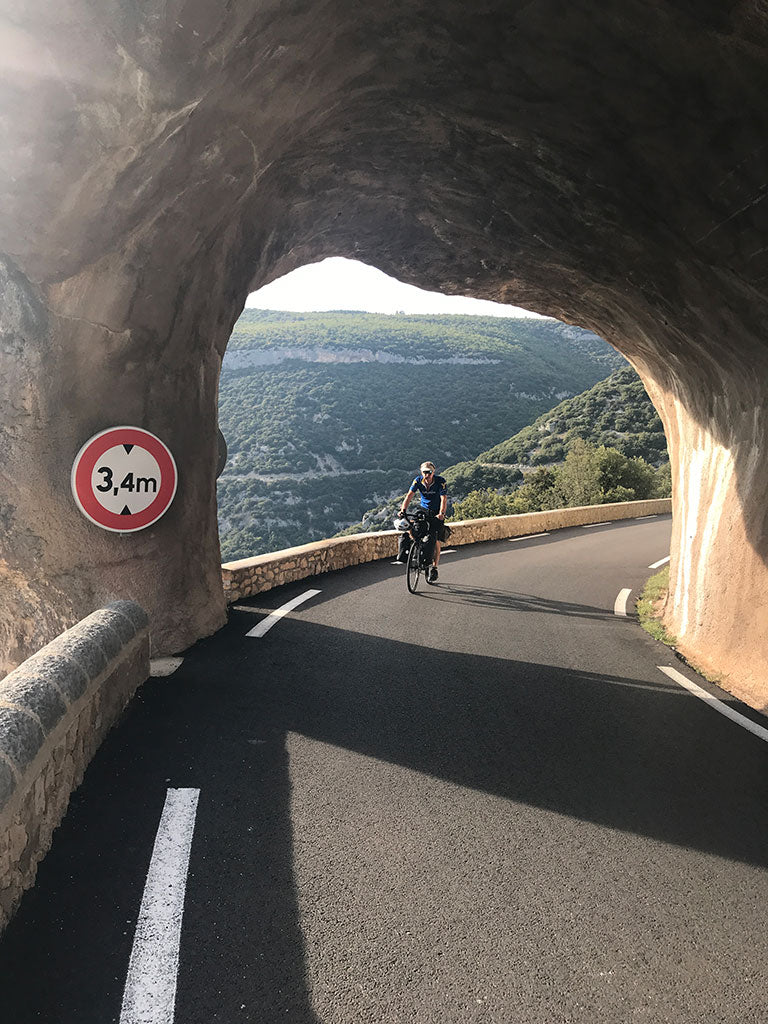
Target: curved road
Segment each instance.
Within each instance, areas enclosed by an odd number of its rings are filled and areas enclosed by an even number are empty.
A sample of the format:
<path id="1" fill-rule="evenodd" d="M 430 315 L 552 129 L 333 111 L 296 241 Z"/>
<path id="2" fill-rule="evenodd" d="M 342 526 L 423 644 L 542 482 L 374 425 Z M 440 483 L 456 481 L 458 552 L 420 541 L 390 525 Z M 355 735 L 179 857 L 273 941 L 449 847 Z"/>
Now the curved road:
<path id="1" fill-rule="evenodd" d="M 718 713 L 659 670 L 666 665 L 737 707 L 644 633 L 630 615 L 650 566 L 668 553 L 668 516 L 469 547 L 443 557 L 440 586 L 408 596 L 401 567 L 381 562 L 287 586 L 237 606 L 226 629 L 191 650 L 174 676 L 148 681 L 96 756 L 31 890 L 0 944 L 3 1020 L 15 1024 L 211 1024 L 380 1024 L 663 1022 L 737 1024 L 766 1021 L 768 879 L 768 742 Z M 312 589 L 320 590 L 258 637 L 245 635 L 275 609 Z M 618 594 L 628 588 L 630 618 L 614 614 Z M 156 838 L 162 817 L 169 829 L 168 847 Z M 740 706 L 749 721 L 768 722 Z"/>

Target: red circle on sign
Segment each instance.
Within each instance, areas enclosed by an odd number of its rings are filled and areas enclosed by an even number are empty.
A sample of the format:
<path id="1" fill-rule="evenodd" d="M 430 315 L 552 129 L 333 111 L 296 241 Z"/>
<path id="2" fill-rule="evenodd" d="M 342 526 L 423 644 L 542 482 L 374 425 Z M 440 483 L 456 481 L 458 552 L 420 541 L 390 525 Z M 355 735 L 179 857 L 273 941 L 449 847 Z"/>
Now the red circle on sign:
<path id="1" fill-rule="evenodd" d="M 95 435 L 82 447 L 74 462 L 71 477 L 72 491 L 78 506 L 86 517 L 100 527 L 115 532 L 131 532 L 143 529 L 157 521 L 167 510 L 175 495 L 178 479 L 175 461 L 169 450 L 159 438 L 142 428 L 123 426 L 110 428 Z M 121 514 L 113 512 L 102 505 L 93 491 L 92 475 L 97 462 L 108 450 L 121 445 L 132 445 L 146 450 L 157 462 L 160 472 L 160 482 L 157 495 L 147 507 L 134 514 Z"/>

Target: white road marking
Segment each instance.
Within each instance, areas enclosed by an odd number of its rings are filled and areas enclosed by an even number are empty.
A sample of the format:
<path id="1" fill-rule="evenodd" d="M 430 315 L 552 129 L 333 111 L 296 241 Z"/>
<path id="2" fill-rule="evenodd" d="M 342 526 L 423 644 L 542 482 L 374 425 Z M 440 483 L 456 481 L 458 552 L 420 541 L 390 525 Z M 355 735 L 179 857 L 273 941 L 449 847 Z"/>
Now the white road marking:
<path id="1" fill-rule="evenodd" d="M 246 634 L 247 637 L 263 637 L 276 623 L 276 622 L 302 603 L 320 593 L 322 591 L 313 589 L 306 592 L 293 599 L 271 613 Z"/>
<path id="2" fill-rule="evenodd" d="M 631 589 L 622 589 L 619 593 L 615 601 L 614 608 L 614 614 L 618 616 L 627 616 L 627 603 L 629 596 L 632 592 Z"/>
<path id="3" fill-rule="evenodd" d="M 165 657 L 150 660 L 150 677 L 164 677 L 169 676 L 175 672 L 181 665 L 184 659 L 181 657 Z"/>
<path id="4" fill-rule="evenodd" d="M 589 524 L 583 524 L 581 528 L 591 528 L 603 526 L 607 525 L 611 525 L 614 521 L 606 521 L 597 523 Z"/>
<path id="5" fill-rule="evenodd" d="M 232 609 L 237 611 L 254 614 L 262 614 L 263 610 L 257 607 L 240 605 L 233 605 Z"/>
<path id="6" fill-rule="evenodd" d="M 551 535 L 547 532 L 528 535 L 523 535 L 518 537 L 508 538 L 510 542 L 520 541 L 538 537 L 543 537 Z"/>
<path id="7" fill-rule="evenodd" d="M 441 558 L 443 554 L 444 555 L 451 553 L 455 553 L 456 549 L 441 549 Z"/>
<path id="8" fill-rule="evenodd" d="M 768 742 L 768 730 L 741 714 L 688 679 L 674 668 L 662 666 L 657 666 L 661 671 L 718 712 L 741 726 L 762 740 Z"/>
<path id="9" fill-rule="evenodd" d="M 655 569 L 660 567 L 671 560 L 669 555 L 648 566 L 648 568 Z"/>
<path id="10" fill-rule="evenodd" d="M 120 1024 L 173 1024 L 174 1018 L 181 928 L 189 861 L 200 789 L 169 789 L 158 829 L 139 913 L 121 1009 Z"/>
<path id="11" fill-rule="evenodd" d="M 644 519 L 653 518 L 657 517 L 658 514 L 650 514 L 652 515 L 648 515 L 639 517 L 634 517 L 638 520 Z"/>

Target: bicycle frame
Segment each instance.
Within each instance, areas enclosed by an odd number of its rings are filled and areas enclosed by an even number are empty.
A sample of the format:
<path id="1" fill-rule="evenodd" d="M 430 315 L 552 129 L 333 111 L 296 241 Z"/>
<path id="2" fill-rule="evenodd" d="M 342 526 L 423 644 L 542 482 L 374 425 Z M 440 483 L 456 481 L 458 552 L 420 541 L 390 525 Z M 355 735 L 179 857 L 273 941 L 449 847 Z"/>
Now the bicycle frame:
<path id="1" fill-rule="evenodd" d="M 405 512 L 404 516 L 411 525 L 410 534 L 412 542 L 408 557 L 406 572 L 406 579 L 408 591 L 415 594 L 421 573 L 424 572 L 424 578 L 428 585 L 435 585 L 430 582 L 427 570 L 431 563 L 431 559 L 425 561 L 425 549 L 429 545 L 435 543 L 431 528 L 422 536 L 414 536 L 413 527 L 418 523 L 426 522 L 435 517 L 422 509 L 418 509 L 413 513 Z"/>

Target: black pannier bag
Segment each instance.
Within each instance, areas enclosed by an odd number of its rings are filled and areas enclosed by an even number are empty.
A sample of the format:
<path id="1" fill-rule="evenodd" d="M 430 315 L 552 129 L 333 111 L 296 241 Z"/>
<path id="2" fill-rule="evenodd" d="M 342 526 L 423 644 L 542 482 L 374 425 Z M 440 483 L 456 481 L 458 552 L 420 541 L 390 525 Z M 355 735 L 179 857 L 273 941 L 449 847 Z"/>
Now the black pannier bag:
<path id="1" fill-rule="evenodd" d="M 425 520 L 423 521 L 417 521 L 414 525 L 412 531 L 414 535 L 417 539 L 421 539 L 427 535 L 429 531 L 429 523 Z"/>

